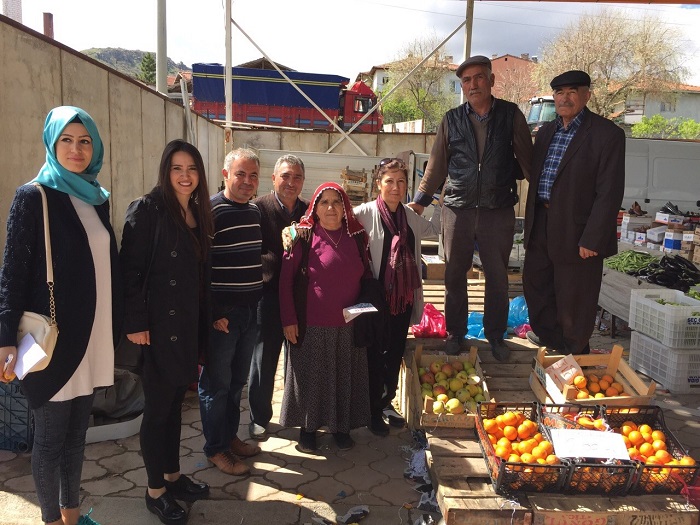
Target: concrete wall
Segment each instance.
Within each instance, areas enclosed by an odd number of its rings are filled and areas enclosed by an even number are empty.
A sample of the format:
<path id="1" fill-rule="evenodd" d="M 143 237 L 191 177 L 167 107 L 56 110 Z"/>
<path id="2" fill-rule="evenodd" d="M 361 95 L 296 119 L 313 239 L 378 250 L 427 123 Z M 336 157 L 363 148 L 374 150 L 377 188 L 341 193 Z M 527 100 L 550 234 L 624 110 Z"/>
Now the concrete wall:
<path id="1" fill-rule="evenodd" d="M 95 120 L 105 146 L 104 164 L 98 179 L 102 185 L 111 191 L 112 223 L 120 239 L 126 207 L 133 200 L 151 189 L 155 183 L 162 150 L 167 142 L 176 138 L 186 138 L 184 109 L 180 105 L 103 65 L 0 15 L 0 108 L 0 158 L 2 162 L 2 174 L 0 178 L 0 246 L 4 252 L 7 214 L 16 188 L 34 178 L 46 159 L 42 136 L 44 120 L 49 110 L 59 105 L 74 105 L 85 109 Z M 193 113 L 196 143 L 204 159 L 210 191 L 214 192 L 217 187 L 225 154 L 223 128 Z"/>

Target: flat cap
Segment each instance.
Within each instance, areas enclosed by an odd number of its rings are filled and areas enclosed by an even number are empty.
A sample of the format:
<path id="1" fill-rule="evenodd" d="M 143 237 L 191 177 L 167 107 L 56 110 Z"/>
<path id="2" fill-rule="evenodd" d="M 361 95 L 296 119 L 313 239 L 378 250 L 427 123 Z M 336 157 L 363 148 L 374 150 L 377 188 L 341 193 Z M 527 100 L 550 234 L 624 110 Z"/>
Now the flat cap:
<path id="1" fill-rule="evenodd" d="M 551 88 L 555 89 L 563 87 L 574 87 L 585 86 L 590 87 L 591 83 L 591 78 L 586 72 L 578 70 L 570 70 L 555 77 L 550 83 Z"/>
<path id="2" fill-rule="evenodd" d="M 460 78 L 465 68 L 472 65 L 479 65 L 488 67 L 490 70 L 492 66 L 490 59 L 484 56 L 480 55 L 476 55 L 471 57 L 466 60 L 457 68 L 456 72 L 456 76 Z"/>

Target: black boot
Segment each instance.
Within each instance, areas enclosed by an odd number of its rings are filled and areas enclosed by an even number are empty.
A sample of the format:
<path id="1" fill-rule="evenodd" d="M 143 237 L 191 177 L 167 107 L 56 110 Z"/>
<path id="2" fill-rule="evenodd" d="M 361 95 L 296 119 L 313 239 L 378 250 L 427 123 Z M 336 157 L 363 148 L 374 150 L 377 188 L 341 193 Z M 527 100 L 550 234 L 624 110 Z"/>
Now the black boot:
<path id="1" fill-rule="evenodd" d="M 317 451 L 317 446 L 316 431 L 306 431 L 306 429 L 302 427 L 300 430 L 300 435 L 298 444 L 296 448 L 300 451 L 305 453 L 312 454 Z"/>
<path id="2" fill-rule="evenodd" d="M 151 498 L 146 491 L 145 499 L 148 510 L 156 515 L 163 524 L 170 525 L 177 525 L 186 523 L 187 519 L 187 515 L 184 509 L 178 504 L 170 493 L 166 491 L 164 494 L 157 498 Z"/>

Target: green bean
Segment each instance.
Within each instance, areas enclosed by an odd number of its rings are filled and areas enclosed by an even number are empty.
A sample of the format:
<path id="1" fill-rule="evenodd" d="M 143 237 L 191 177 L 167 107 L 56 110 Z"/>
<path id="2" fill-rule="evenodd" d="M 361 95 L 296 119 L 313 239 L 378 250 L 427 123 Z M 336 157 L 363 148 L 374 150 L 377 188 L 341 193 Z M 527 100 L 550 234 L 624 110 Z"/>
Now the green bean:
<path id="1" fill-rule="evenodd" d="M 645 267 L 651 262 L 652 262 L 658 259 L 654 256 L 646 253 L 633 250 L 627 250 L 605 259 L 604 262 L 605 266 L 618 271 L 626 273 L 632 271 L 638 271 Z"/>

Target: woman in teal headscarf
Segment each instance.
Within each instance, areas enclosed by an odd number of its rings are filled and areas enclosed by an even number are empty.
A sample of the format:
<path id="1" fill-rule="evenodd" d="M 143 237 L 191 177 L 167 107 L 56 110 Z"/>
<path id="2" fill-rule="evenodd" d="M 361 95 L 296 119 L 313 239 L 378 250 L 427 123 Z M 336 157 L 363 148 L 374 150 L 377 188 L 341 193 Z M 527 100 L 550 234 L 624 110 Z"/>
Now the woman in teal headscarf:
<path id="1" fill-rule="evenodd" d="M 45 369 L 28 373 L 19 379 L 33 414 L 35 427 L 32 454 L 32 470 L 44 523 L 56 525 L 86 525 L 97 523 L 86 515 L 80 516 L 79 493 L 86 434 L 95 388 L 113 384 L 115 330 L 121 326 L 121 300 L 116 240 L 109 219 L 108 192 L 95 180 L 103 162 L 104 148 L 94 121 L 83 109 L 68 106 L 51 109 L 46 119 L 43 136 L 46 152 L 46 161 L 36 178 L 16 191 L 7 222 L 7 237 L 3 266 L 0 270 L 0 364 L 8 362 L 4 372 L 0 369 L 0 381 L 8 382 L 14 379 L 14 367 L 17 360 L 17 329 L 22 312 L 27 311 L 50 315 L 50 304 L 46 275 L 43 209 L 38 183 L 46 194 L 54 277 L 55 315 L 59 333 L 53 356 Z"/>

